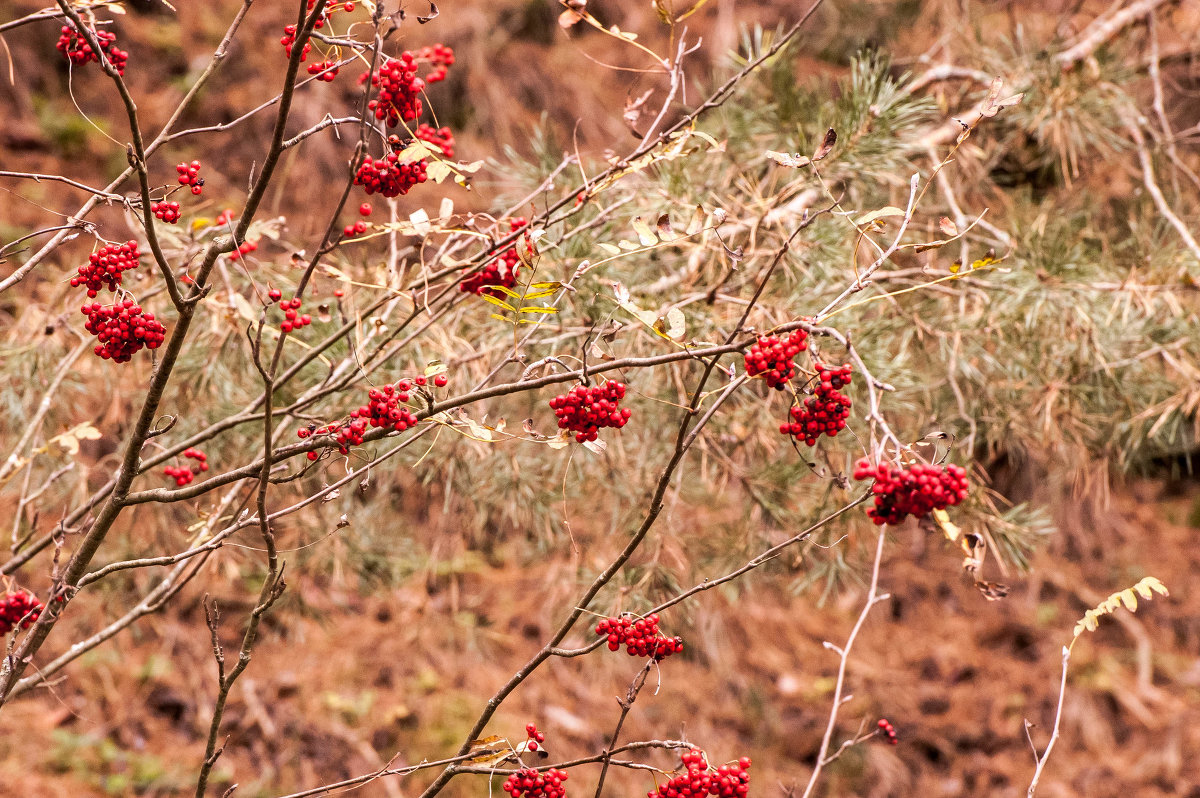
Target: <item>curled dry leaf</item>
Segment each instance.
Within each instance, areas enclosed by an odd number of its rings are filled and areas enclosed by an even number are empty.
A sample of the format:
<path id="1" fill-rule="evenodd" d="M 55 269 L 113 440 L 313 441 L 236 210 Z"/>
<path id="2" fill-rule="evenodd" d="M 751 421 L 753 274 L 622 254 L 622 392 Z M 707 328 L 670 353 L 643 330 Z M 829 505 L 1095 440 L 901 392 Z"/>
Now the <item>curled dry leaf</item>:
<path id="1" fill-rule="evenodd" d="M 623 119 L 630 130 L 635 136 L 640 138 L 641 134 L 637 130 L 637 125 L 642 115 L 645 104 L 650 97 L 654 92 L 653 87 L 637 98 L 630 96 L 626 97 L 623 114 Z"/>
<path id="2" fill-rule="evenodd" d="M 428 14 L 423 16 L 418 16 L 417 20 L 419 24 L 426 24 L 439 16 L 440 12 L 437 6 L 433 2 L 429 2 L 430 10 Z"/>
<path id="3" fill-rule="evenodd" d="M 837 136 L 836 132 L 833 128 L 829 128 L 824 136 L 822 141 L 812 157 L 812 161 L 819 161 L 825 158 L 831 152 L 837 141 Z"/>
<path id="4" fill-rule="evenodd" d="M 1023 98 L 1023 93 L 1017 93 L 1004 98 L 1000 97 L 1003 87 L 1003 78 L 997 77 L 992 82 L 987 96 L 980 107 L 979 113 L 981 117 L 988 118 L 994 117 L 1001 109 L 1015 105 L 1021 102 Z"/>
<path id="5" fill-rule="evenodd" d="M 772 151 L 766 151 L 766 157 L 785 167 L 796 168 L 802 167 L 811 163 L 811 159 L 806 156 L 792 155 L 787 153 Z"/>

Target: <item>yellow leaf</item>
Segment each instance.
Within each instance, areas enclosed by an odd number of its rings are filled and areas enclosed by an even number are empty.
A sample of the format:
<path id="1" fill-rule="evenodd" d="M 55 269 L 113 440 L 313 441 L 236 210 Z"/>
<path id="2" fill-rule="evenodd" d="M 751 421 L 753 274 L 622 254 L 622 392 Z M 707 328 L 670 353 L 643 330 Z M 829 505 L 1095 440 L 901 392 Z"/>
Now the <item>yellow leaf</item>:
<path id="1" fill-rule="evenodd" d="M 50 443 L 60 445 L 69 455 L 74 456 L 79 453 L 79 443 L 83 440 L 94 440 L 102 437 L 102 433 L 93 425 L 89 422 L 83 422 L 51 439 Z"/>
<path id="2" fill-rule="evenodd" d="M 1112 594 L 1094 608 L 1086 611 L 1083 617 L 1074 627 L 1073 635 L 1077 637 L 1084 631 L 1095 631 L 1100 617 L 1110 614 L 1121 608 L 1122 604 L 1131 612 L 1136 611 L 1138 603 L 1136 594 L 1140 593 L 1144 599 L 1150 599 L 1155 591 L 1165 596 L 1169 594 L 1166 587 L 1156 577 L 1146 577 L 1131 587 Z"/>
<path id="3" fill-rule="evenodd" d="M 642 246 L 652 246 L 658 242 L 658 238 L 653 232 L 647 223 L 639 216 L 632 219 L 632 225 L 637 235 Z"/>
<path id="4" fill-rule="evenodd" d="M 944 510 L 940 509 L 935 509 L 932 514 L 935 520 L 947 538 L 951 542 L 956 542 L 959 538 L 961 534 L 961 529 L 950 521 L 948 513 Z"/>
<path id="5" fill-rule="evenodd" d="M 433 230 L 427 212 L 423 209 L 418 209 L 409 215 L 409 219 L 413 226 L 413 228 L 417 235 L 426 236 Z"/>
<path id="6" fill-rule="evenodd" d="M 443 161 L 438 160 L 429 163 L 426 168 L 426 172 L 427 178 L 435 183 L 441 183 L 454 172 L 448 164 Z"/>
<path id="7" fill-rule="evenodd" d="M 510 304 L 500 299 L 485 293 L 480 293 L 478 296 L 485 301 L 515 313 L 516 309 Z"/>
<path id="8" fill-rule="evenodd" d="M 854 223 L 859 226 L 864 226 L 880 219 L 899 216 L 902 217 L 906 214 L 903 209 L 893 206 L 885 206 L 884 208 L 869 212 L 858 218 Z"/>
<path id="9" fill-rule="evenodd" d="M 257 321 L 259 317 L 255 312 L 247 299 L 239 293 L 234 293 L 232 296 L 233 303 L 239 316 L 246 321 L 252 323 Z"/>

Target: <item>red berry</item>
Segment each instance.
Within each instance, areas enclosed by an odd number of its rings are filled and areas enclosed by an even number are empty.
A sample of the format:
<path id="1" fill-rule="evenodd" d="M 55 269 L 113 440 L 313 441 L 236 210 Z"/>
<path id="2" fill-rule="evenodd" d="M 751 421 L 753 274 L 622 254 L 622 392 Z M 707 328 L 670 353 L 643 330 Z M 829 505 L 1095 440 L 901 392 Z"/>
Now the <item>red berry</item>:
<path id="1" fill-rule="evenodd" d="M 599 386 L 591 387 L 576 385 L 569 393 L 550 399 L 549 406 L 555 411 L 559 428 L 574 431 L 578 442 L 595 441 L 600 427 L 622 428 L 631 416 L 629 409 L 618 407 L 626 392 L 625 384 L 611 381 Z"/>
<path id="2" fill-rule="evenodd" d="M 140 263 L 140 254 L 137 242 L 132 240 L 121 244 L 106 245 L 90 255 L 88 263 L 77 270 L 77 275 L 71 279 L 70 284 L 74 287 L 87 287 L 87 295 L 94 298 L 101 289 L 106 287 L 113 292 L 122 282 L 122 272 L 138 267 Z"/>
<path id="3" fill-rule="evenodd" d="M 19 626 L 23 629 L 28 629 L 39 617 L 44 605 L 28 592 L 21 590 L 20 591 L 7 593 L 0 599 L 0 636 L 6 635 Z"/>
<path id="4" fill-rule="evenodd" d="M 502 291 L 496 290 L 491 286 L 513 287 L 517 283 L 518 271 L 521 265 L 516 245 L 515 244 L 482 269 L 459 284 L 460 291 L 477 294 L 487 294 L 501 299 L 504 295 Z M 509 221 L 510 233 L 519 230 L 528 224 L 524 217 L 517 217 Z"/>
<path id="5" fill-rule="evenodd" d="M 72 23 L 62 26 L 56 48 L 73 64 L 80 65 L 93 61 L 99 63 L 100 59 L 85 37 Z M 101 29 L 95 29 L 91 31 L 100 46 L 102 52 L 119 75 L 124 76 L 128 53 L 115 46 L 116 35 L 110 31 Z"/>
<path id="6" fill-rule="evenodd" d="M 780 426 L 780 433 L 789 434 L 812 447 L 820 435 L 836 436 L 839 431 L 845 428 L 852 401 L 838 390 L 849 384 L 851 377 L 851 366 L 847 365 L 834 369 L 818 362 L 816 366 L 818 381 L 813 395 L 805 400 L 802 405 L 793 406 L 790 411 L 792 422 Z"/>
<path id="7" fill-rule="evenodd" d="M 142 308 L 129 299 L 119 303 L 106 306 L 95 303 L 82 306 L 81 311 L 87 318 L 85 329 L 97 337 L 99 343 L 93 351 L 103 359 L 111 359 L 116 363 L 128 362 L 134 353 L 143 348 L 155 349 L 165 341 L 165 328 L 157 321 L 152 313 L 145 313 Z"/>
<path id="8" fill-rule="evenodd" d="M 920 519 L 932 511 L 959 504 L 966 496 L 969 490 L 965 469 L 956 465 L 940 467 L 918 463 L 905 467 L 893 467 L 885 462 L 873 467 L 865 457 L 856 463 L 853 475 L 856 480 L 873 479 L 874 506 L 866 511 L 876 525 L 901 523 L 909 514 Z"/>

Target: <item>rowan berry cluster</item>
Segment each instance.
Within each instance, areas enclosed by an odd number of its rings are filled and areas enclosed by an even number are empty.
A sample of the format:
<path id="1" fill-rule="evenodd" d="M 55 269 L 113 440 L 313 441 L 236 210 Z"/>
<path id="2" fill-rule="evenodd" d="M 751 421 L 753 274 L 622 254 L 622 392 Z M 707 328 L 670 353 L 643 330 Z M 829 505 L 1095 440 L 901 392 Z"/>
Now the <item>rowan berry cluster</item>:
<path id="1" fill-rule="evenodd" d="M 553 767 L 542 773 L 532 768 L 524 768 L 510 775 L 503 785 L 503 790 L 513 798 L 565 798 L 565 789 L 562 784 L 568 779 L 568 773 Z"/>
<path id="2" fill-rule="evenodd" d="M 182 185 L 189 186 L 193 195 L 201 195 L 205 180 L 198 175 L 202 165 L 199 160 L 194 160 L 189 163 L 181 163 L 176 166 L 178 177 L 178 182 Z"/>
<path id="3" fill-rule="evenodd" d="M 6 594 L 0 601 L 0 636 L 6 635 L 19 625 L 24 629 L 28 629 L 38 618 L 45 606 L 32 595 L 25 590 Z"/>
<path id="4" fill-rule="evenodd" d="M 417 58 L 429 61 L 433 70 L 425 76 L 425 83 L 433 83 L 445 80 L 448 68 L 455 63 L 455 56 L 452 48 L 441 43 L 421 48 L 416 54 Z"/>
<path id="5" fill-rule="evenodd" d="M 174 224 L 178 222 L 180 218 L 180 204 L 176 202 L 161 201 L 152 203 L 151 210 L 155 217 L 169 224 Z"/>
<path id="6" fill-rule="evenodd" d="M 132 240 L 120 244 L 105 245 L 90 255 L 88 264 L 79 267 L 77 276 L 69 280 L 72 287 L 86 286 L 88 298 L 95 298 L 99 290 L 105 287 L 113 291 L 121 284 L 123 272 L 138 267 L 140 260 L 140 254 L 137 242 Z"/>
<path id="7" fill-rule="evenodd" d="M 118 363 L 128 362 L 133 354 L 142 348 L 155 349 L 165 341 L 165 328 L 155 319 L 154 314 L 144 312 L 142 308 L 131 300 L 105 306 L 98 303 L 84 304 L 80 311 L 88 317 L 84 329 L 97 336 L 100 343 L 93 351 L 103 359 L 110 359 Z"/>
<path id="8" fill-rule="evenodd" d="M 344 237 L 352 237 L 357 235 L 361 235 L 367 231 L 368 225 L 365 221 L 359 220 L 352 224 L 344 227 L 343 232 Z"/>
<path id="9" fill-rule="evenodd" d="M 839 390 L 850 383 L 852 366 L 847 364 L 835 369 L 818 362 L 816 366 L 818 381 L 814 395 L 806 399 L 802 405 L 793 406 L 790 411 L 791 422 L 780 426 L 780 433 L 788 434 L 810 446 L 815 445 L 817 438 L 823 434 L 832 437 L 845 428 L 852 401 Z"/>
<path id="10" fill-rule="evenodd" d="M 347 12 L 352 12 L 356 6 L 354 2 L 328 4 L 314 23 L 314 29 L 319 30 L 323 28 L 328 20 L 330 15 L 340 10 Z M 296 25 L 290 24 L 285 27 L 283 37 L 279 40 L 287 56 L 291 57 L 294 47 L 297 30 Z M 300 61 L 304 61 L 311 49 L 311 42 L 306 41 L 301 53 Z M 308 0 L 306 9 L 310 12 L 315 8 L 315 0 Z M 332 80 L 332 77 L 323 76 L 321 80 Z M 309 70 L 310 74 L 320 70 L 313 70 L 310 66 Z M 336 76 L 336 69 L 332 74 Z"/>
<path id="11" fill-rule="evenodd" d="M 378 193 L 386 197 L 394 197 L 404 195 L 416 185 L 426 182 L 427 178 L 426 168 L 428 163 L 423 159 L 410 163 L 400 162 L 400 152 L 392 151 L 383 158 L 375 160 L 370 156 L 366 156 L 356 173 L 354 183 L 363 187 L 368 195 Z"/>
<path id="12" fill-rule="evenodd" d="M 238 247 L 228 254 L 229 260 L 236 261 L 242 260 L 244 256 L 258 249 L 258 241 L 247 240 L 239 244 Z"/>
<path id="13" fill-rule="evenodd" d="M 288 24 L 284 30 L 284 34 L 280 39 L 280 43 L 284 48 L 286 54 L 290 59 L 296 39 L 297 28 L 295 24 Z M 306 41 L 303 47 L 300 60 L 304 61 L 311 49 L 311 41 Z M 315 23 L 314 27 L 319 28 L 324 26 L 324 17 Z"/>
<path id="14" fill-rule="evenodd" d="M 533 751 L 537 751 L 540 744 L 544 743 L 545 737 L 544 733 L 539 731 L 535 723 L 530 722 L 526 727 L 527 737 L 527 750 Z"/>
<path id="15" fill-rule="evenodd" d="M 965 469 L 953 464 L 944 467 L 918 463 L 905 467 L 894 467 L 885 462 L 874 466 L 865 457 L 856 463 L 853 475 L 856 480 L 873 479 L 874 507 L 866 511 L 876 525 L 901 523 L 908 514 L 920 519 L 932 511 L 959 504 L 968 494 L 968 486 Z"/>
<path id="16" fill-rule="evenodd" d="M 460 283 L 460 291 L 477 294 L 487 294 L 501 299 L 504 293 L 493 286 L 511 288 L 517 283 L 520 258 L 515 243 L 482 269 Z M 510 220 L 510 232 L 514 232 L 526 226 L 528 221 L 522 216 Z M 532 245 L 526 241 L 527 252 L 531 251 Z"/>
<path id="17" fill-rule="evenodd" d="M 318 80 L 326 82 L 332 82 L 338 74 L 339 70 L 338 62 L 334 60 L 325 60 L 308 65 L 307 70 L 310 75 L 317 75 Z"/>
<path id="18" fill-rule="evenodd" d="M 426 84 L 416 73 L 417 67 L 414 54 L 406 50 L 397 58 L 387 57 L 375 72 L 369 73 L 372 85 L 379 88 L 378 96 L 370 101 L 368 106 L 378 120 L 382 121 L 389 127 L 395 127 L 402 121 L 414 121 L 424 109 L 420 95 Z M 360 81 L 366 79 L 366 74 Z"/>
<path id="19" fill-rule="evenodd" d="M 455 141 L 452 132 L 449 127 L 434 128 L 426 123 L 421 123 L 414 132 L 416 137 L 432 145 L 440 150 L 445 158 L 453 158 Z"/>
<path id="20" fill-rule="evenodd" d="M 81 65 L 91 61 L 99 62 L 99 57 L 83 35 L 72 25 L 63 25 L 56 47 L 72 64 Z M 128 53 L 115 46 L 116 37 L 112 32 L 100 29 L 93 32 L 102 51 L 119 75 L 124 76 Z"/>
<path id="21" fill-rule="evenodd" d="M 195 470 L 189 466 L 168 466 L 164 468 L 164 476 L 175 479 L 177 486 L 183 486 L 192 482 L 196 471 L 204 472 L 208 470 L 207 458 L 206 454 L 195 448 L 189 447 L 182 453 L 185 458 L 196 460 L 197 464 Z"/>
<path id="22" fill-rule="evenodd" d="M 600 427 L 622 428 L 627 423 L 631 413 L 628 408 L 618 407 L 626 392 L 626 387 L 622 382 L 610 381 L 601 385 L 592 387 L 577 385 L 566 394 L 557 396 L 548 403 L 558 418 L 558 428 L 574 431 L 577 442 L 595 441 Z"/>
<path id="23" fill-rule="evenodd" d="M 681 757 L 687 771 L 659 786 L 658 790 L 647 793 L 648 798 L 705 798 L 712 795 L 721 798 L 744 798 L 748 794 L 749 776 L 747 772 L 751 765 L 749 757 L 742 757 L 735 763 L 720 766 L 715 772 L 711 772 L 704 754 L 697 749 L 692 749 Z"/>
<path id="24" fill-rule="evenodd" d="M 599 621 L 595 629 L 596 634 L 607 638 L 607 647 L 612 651 L 617 651 L 623 644 L 630 656 L 648 657 L 660 661 L 683 650 L 683 640 L 679 637 L 669 638 L 659 633 L 658 624 L 660 620 L 658 614 L 652 614 L 643 619 L 635 619 L 628 615 L 607 618 Z"/>
<path id="25" fill-rule="evenodd" d="M 406 379 L 395 384 L 369 390 L 368 403 L 352 411 L 348 421 L 319 427 L 303 428 L 297 431 L 297 436 L 302 439 L 317 435 L 337 433 L 336 442 L 342 454 L 347 454 L 351 446 L 363 444 L 368 428 L 389 428 L 396 431 L 404 431 L 416 425 L 419 419 L 400 403 L 409 401 L 413 383 L 423 387 L 428 380 L 422 376 L 411 381 Z M 316 460 L 320 456 L 315 451 L 307 453 L 308 460 Z"/>
<path id="26" fill-rule="evenodd" d="M 769 387 L 782 391 L 795 374 L 794 357 L 807 348 L 807 332 L 799 328 L 783 339 L 774 335 L 760 337 L 745 355 L 745 368 L 748 375 L 754 377 L 762 374 Z"/>
<path id="27" fill-rule="evenodd" d="M 279 327 L 283 333 L 288 333 L 310 325 L 312 321 L 310 314 L 299 314 L 298 312 L 302 304 L 302 300 L 298 297 L 289 300 L 285 300 L 280 303 L 280 307 L 284 312 L 284 320 Z"/>
<path id="28" fill-rule="evenodd" d="M 894 745 L 898 745 L 898 739 L 893 726 L 887 719 L 879 719 L 877 726 L 880 732 L 886 735 L 890 744 Z"/>

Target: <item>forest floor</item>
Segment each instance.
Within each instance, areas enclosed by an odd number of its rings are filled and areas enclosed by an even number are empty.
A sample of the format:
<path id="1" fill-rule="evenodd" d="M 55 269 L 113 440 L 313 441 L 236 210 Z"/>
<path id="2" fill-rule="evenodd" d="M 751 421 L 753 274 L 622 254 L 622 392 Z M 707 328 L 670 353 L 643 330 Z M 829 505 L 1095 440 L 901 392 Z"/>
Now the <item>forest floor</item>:
<path id="1" fill-rule="evenodd" d="M 888 717 L 900 735 L 897 747 L 875 738 L 849 750 L 828 769 L 824 796 L 1019 796 L 1026 791 L 1035 764 L 1025 726 L 1040 750 L 1048 740 L 1058 694 L 1062 648 L 1085 609 L 1150 574 L 1172 588 L 1172 596 L 1107 620 L 1074 648 L 1060 740 L 1038 791 L 1045 798 L 1200 798 L 1200 595 L 1190 589 L 1200 568 L 1200 484 L 1145 481 L 1119 487 L 1106 505 L 1086 501 L 1054 508 L 1060 531 L 1025 576 L 1009 575 L 1009 597 L 989 602 L 961 575 L 961 551 L 914 526 L 897 529 L 883 569 L 890 599 L 873 609 L 850 658 L 848 702 L 842 709 L 837 741 Z M 284 612 L 270 617 L 253 663 L 231 696 L 225 727 L 230 741 L 216 772 L 219 787 L 239 781 L 237 796 L 277 795 L 453 751 L 489 695 L 536 650 L 575 588 L 576 555 L 566 546 L 533 561 L 455 549 L 397 587 L 363 589 L 353 575 L 293 573 Z M 81 659 L 52 684 L 0 712 L 0 794 L 40 798 L 192 794 L 210 715 L 215 671 L 201 604 L 207 589 L 238 619 L 250 594 L 236 569 L 212 565 L 203 588 L 193 584 L 172 607 Z M 785 574 L 752 579 L 743 594 L 714 591 L 698 599 L 682 629 L 689 651 L 664 663 L 638 701 L 621 736 L 626 740 L 682 737 L 702 742 L 717 762 L 750 754 L 755 797 L 800 795 L 826 725 L 838 659 L 822 643 L 842 644 L 866 593 L 853 584 L 819 606 L 813 592 L 792 593 Z M 464 153 L 494 152 L 496 141 L 520 142 L 544 112 L 564 139 L 595 148 L 629 134 L 621 122 L 622 102 L 642 87 L 636 80 L 598 81 L 588 59 L 615 60 L 610 40 L 592 35 L 565 43 L 551 3 L 498 2 L 449 8 L 430 30 L 469 55 L 464 82 L 447 88 L 447 114 L 468 129 L 460 138 Z M 635 667 L 631 659 L 599 653 L 549 664 L 545 675 L 517 691 L 491 726 L 522 740 L 525 723 L 536 720 L 557 759 L 593 753 L 604 745 Z M 5 168 L 65 173 L 93 183 L 105 164 L 95 155 L 111 143 L 91 132 L 54 127 L 50 108 L 42 131 L 5 125 L 0 135 Z M 779 2 L 722 3 L 694 20 L 710 62 L 737 43 L 738 26 L 778 18 Z M 197 119 L 221 118 L 259 94 L 250 77 L 237 90 L 201 98 Z M 1067 3 L 996 4 L 1032 29 L 1060 24 Z M 364 785 L 355 796 L 416 796 L 427 777 L 421 775 Z M 854 39 L 823 28 L 810 42 L 812 49 L 849 48 L 887 23 L 858 21 L 868 32 Z M 9 42 L 19 63 L 35 48 L 53 53 L 54 29 Z M 0 220 L 18 228 L 35 214 L 10 194 L 0 197 Z M 19 110 L 34 106 L 36 85 L 0 86 L 0 100 Z M 655 787 L 648 776 L 614 774 L 610 794 L 635 795 Z M 623 29 L 653 29 L 649 2 L 622 11 Z M 203 19 L 212 4 L 177 3 L 184 27 L 207 28 Z M 71 618 L 65 637 L 96 630 L 111 613 Z M 462 776 L 447 793 L 480 796 L 500 789 Z M 925 50 L 932 35 L 915 28 L 898 57 Z M 282 191 L 304 191 L 304 168 L 291 165 Z M 233 138 L 228 158 L 257 141 L 253 129 Z M 337 157 L 315 152 L 307 168 L 334 170 Z M 279 26 L 255 16 L 246 33 L 265 36 Z M 1080 20 L 1093 17 L 1105 4 L 1071 4 Z M 47 140 L 70 143 L 74 172 Z M 252 77 L 264 71 L 247 56 L 237 68 Z M 188 65 L 165 62 L 161 69 L 181 75 Z M 809 71 L 838 71 L 813 57 Z M 857 14 L 872 21 L 872 4 L 858 4 Z M 594 14 L 611 12 L 612 3 L 592 2 Z M 159 34 L 160 23 L 145 23 L 146 39 Z M 214 194 L 225 179 L 214 165 Z M 438 536 L 437 518 L 423 535 Z"/>
<path id="2" fill-rule="evenodd" d="M 1200 596 L 1189 588 L 1200 565 L 1196 539 L 1200 488 L 1144 482 L 1118 492 L 1107 510 L 1081 511 L 1025 578 L 1013 578 L 1009 597 L 990 602 L 960 576 L 961 552 L 915 526 L 897 529 L 885 560 L 881 588 L 892 596 L 872 611 L 850 659 L 847 693 L 835 742 L 888 718 L 900 737 L 894 748 L 877 737 L 851 749 L 828 769 L 824 796 L 1023 796 L 1034 767 L 1025 721 L 1040 749 L 1048 739 L 1058 693 L 1062 648 L 1085 609 L 1145 575 L 1157 576 L 1173 593 L 1108 620 L 1074 647 L 1060 739 L 1038 794 L 1108 798 L 1200 795 Z M 342 578 L 316 579 L 297 571 L 291 586 L 304 610 L 286 612 L 267 630 L 248 673 L 230 697 L 220 783 L 239 782 L 241 795 L 276 795 L 452 752 L 488 696 L 537 649 L 574 584 L 569 550 L 527 566 L 502 554 L 494 564 L 450 555 L 401 587 L 363 594 Z M 711 592 L 698 599 L 683 633 L 689 649 L 655 671 L 624 727 L 623 740 L 684 738 L 703 742 L 715 761 L 751 754 L 755 795 L 792 795 L 801 792 L 825 728 L 837 659 L 822 642 L 842 643 L 863 603 L 864 588 L 848 588 L 821 607 L 810 592 L 791 596 L 778 578 L 755 579 L 741 596 Z M 7 708 L 0 720 L 0 793 L 31 796 L 188 795 L 203 748 L 215 669 L 196 587 L 175 608 L 77 663 L 66 679 Z M 558 661 L 513 695 L 490 729 L 522 740 L 525 722 L 537 721 L 555 758 L 586 755 L 602 747 L 637 664 L 602 650 L 582 658 Z M 413 796 L 426 781 L 422 775 L 363 786 L 355 796 Z M 617 773 L 611 787 L 614 794 L 638 794 L 655 786 L 648 777 Z M 462 777 L 451 786 L 453 795 L 483 795 L 482 777 Z M 99 619 L 75 619 L 81 630 Z M 229 598 L 230 615 L 245 610 Z M 193 671 L 172 663 L 199 663 Z"/>

